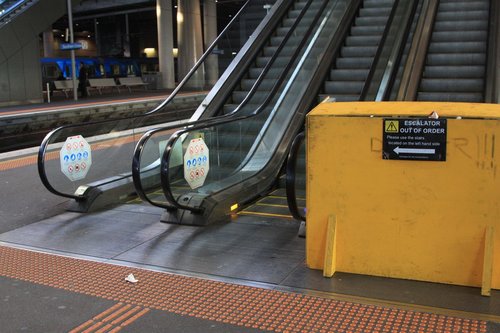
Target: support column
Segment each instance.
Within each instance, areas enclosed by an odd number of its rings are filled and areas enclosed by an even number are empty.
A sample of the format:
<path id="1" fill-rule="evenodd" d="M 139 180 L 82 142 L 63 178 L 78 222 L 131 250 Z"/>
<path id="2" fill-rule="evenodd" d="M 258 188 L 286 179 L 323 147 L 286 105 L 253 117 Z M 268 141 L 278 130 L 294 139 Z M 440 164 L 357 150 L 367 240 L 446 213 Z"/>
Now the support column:
<path id="1" fill-rule="evenodd" d="M 158 86 L 163 89 L 171 89 L 175 88 L 174 64 L 173 51 L 173 23 L 172 0 L 157 0 L 157 19 L 158 43 L 159 69 L 161 73 L 161 81 Z"/>
<path id="2" fill-rule="evenodd" d="M 100 37 L 99 32 L 99 28 L 98 30 L 99 24 L 97 18 L 94 18 L 94 33 L 96 48 L 96 52 L 97 56 L 101 56 Z"/>
<path id="3" fill-rule="evenodd" d="M 217 37 L 217 7 L 216 0 L 204 0 L 204 37 L 205 51 Z M 217 54 L 212 54 L 207 58 L 205 67 L 206 75 L 206 80 L 208 86 L 211 87 L 216 83 L 219 77 L 218 58 Z"/>
<path id="4" fill-rule="evenodd" d="M 51 26 L 49 30 L 43 32 L 43 43 L 44 53 L 44 57 L 53 57 L 54 55 L 54 37 L 52 29 L 52 27 Z"/>
<path id="5" fill-rule="evenodd" d="M 124 57 L 129 57 L 131 56 L 130 45 L 130 35 L 129 22 L 129 18 L 128 14 L 125 14 L 125 34 L 124 47 L 123 45 L 124 51 Z"/>
<path id="6" fill-rule="evenodd" d="M 178 56 L 179 80 L 181 80 L 190 70 L 203 53 L 203 46 L 201 20 L 200 4 L 199 0 L 179 0 L 178 3 L 177 13 L 178 37 L 178 47 L 179 51 Z M 200 68 L 192 77 L 188 83 L 188 86 L 192 88 L 203 88 L 204 85 L 203 68 Z"/>

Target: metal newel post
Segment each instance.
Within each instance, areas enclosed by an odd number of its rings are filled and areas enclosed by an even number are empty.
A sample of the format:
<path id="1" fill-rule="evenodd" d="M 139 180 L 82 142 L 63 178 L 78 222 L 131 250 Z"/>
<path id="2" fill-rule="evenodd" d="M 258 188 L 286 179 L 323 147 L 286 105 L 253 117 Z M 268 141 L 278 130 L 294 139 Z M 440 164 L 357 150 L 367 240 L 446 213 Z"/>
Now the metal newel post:
<path id="1" fill-rule="evenodd" d="M 76 71 L 75 54 L 75 50 L 73 49 L 69 52 L 71 52 L 71 58 L 72 74 L 73 88 L 73 92 L 74 100 L 77 101 L 78 99 L 78 92 L 77 88 L 78 86 L 76 80 Z M 68 19 L 69 23 L 70 39 L 70 43 L 74 43 L 73 19 L 72 12 L 72 7 L 71 0 L 67 0 Z"/>

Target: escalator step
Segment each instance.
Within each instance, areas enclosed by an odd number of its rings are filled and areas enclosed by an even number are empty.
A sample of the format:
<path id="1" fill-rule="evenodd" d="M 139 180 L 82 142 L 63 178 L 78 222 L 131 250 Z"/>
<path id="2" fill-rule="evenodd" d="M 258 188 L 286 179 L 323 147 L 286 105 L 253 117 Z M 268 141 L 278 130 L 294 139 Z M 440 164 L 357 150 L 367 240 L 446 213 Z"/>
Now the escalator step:
<path id="1" fill-rule="evenodd" d="M 476 31 L 487 30 L 488 25 L 488 21 L 478 20 L 472 20 L 470 21 L 436 21 L 434 25 L 435 31 Z"/>
<path id="2" fill-rule="evenodd" d="M 339 94 L 334 95 L 322 93 L 323 94 L 319 94 L 318 99 L 318 103 L 320 103 L 329 97 L 334 98 L 335 98 L 336 102 L 344 102 L 359 101 L 359 97 L 360 98 L 359 94 L 355 95 Z"/>
<path id="3" fill-rule="evenodd" d="M 489 14 L 488 10 L 471 10 L 469 11 L 464 11 L 460 12 L 452 11 L 441 11 L 437 13 L 436 18 L 437 21 L 455 21 L 484 20 L 489 20 Z"/>
<path id="4" fill-rule="evenodd" d="M 385 26 L 385 25 L 387 21 L 387 17 L 363 17 L 360 16 L 356 17 L 355 22 L 356 26 Z"/>
<path id="5" fill-rule="evenodd" d="M 389 6 L 387 7 L 375 7 L 361 8 L 359 14 L 359 16 L 366 17 L 374 17 L 372 16 L 378 17 L 382 16 L 387 18 L 390 14 L 392 8 Z"/>
<path id="6" fill-rule="evenodd" d="M 466 11 L 485 10 L 489 10 L 489 1 L 440 1 L 439 8 L 438 10 L 441 12 L 452 11 Z"/>
<path id="7" fill-rule="evenodd" d="M 419 92 L 416 100 L 423 101 L 440 101 L 447 102 L 445 101 L 462 102 L 474 102 L 479 103 L 484 101 L 484 97 L 482 93 L 452 93 L 430 92 Z"/>
<path id="8" fill-rule="evenodd" d="M 356 36 L 352 35 L 354 36 L 349 36 L 346 38 L 345 45 L 348 46 L 378 46 L 379 42 L 380 42 L 381 36 L 377 35 L 360 36 Z"/>
<path id="9" fill-rule="evenodd" d="M 377 51 L 377 46 L 346 46 L 342 47 L 341 52 L 340 52 L 342 57 L 374 57 Z"/>
<path id="10" fill-rule="evenodd" d="M 483 78 L 485 73 L 485 66 L 427 66 L 423 74 L 424 79 L 425 78 Z"/>
<path id="11" fill-rule="evenodd" d="M 453 78 L 451 79 L 421 79 L 420 90 L 422 92 L 447 92 L 482 93 L 484 86 L 483 79 L 460 79 L 458 80 Z"/>
<path id="12" fill-rule="evenodd" d="M 376 26 L 370 26 L 372 27 L 366 26 L 355 26 L 351 27 L 351 35 L 354 36 L 371 36 L 375 35 L 377 36 L 381 36 L 384 31 L 385 26 L 383 25 L 378 25 Z"/>
<path id="13" fill-rule="evenodd" d="M 363 81 L 367 78 L 369 70 L 365 69 L 335 69 L 330 71 L 330 80 L 341 81 L 349 81 L 353 80 L 358 81 Z"/>
<path id="14" fill-rule="evenodd" d="M 480 31 L 448 31 L 444 32 L 434 31 L 431 38 L 431 43 L 436 42 L 462 42 L 477 41 L 486 40 L 487 36 L 487 30 L 482 30 Z"/>
<path id="15" fill-rule="evenodd" d="M 365 0 L 363 3 L 363 7 L 366 8 L 371 8 L 388 7 L 392 7 L 392 6 L 394 2 L 393 0 Z"/>
<path id="16" fill-rule="evenodd" d="M 351 35 L 362 36 L 370 36 L 374 35 L 381 36 L 385 28 L 385 25 L 379 25 L 375 26 L 355 26 L 351 27 Z"/>
<path id="17" fill-rule="evenodd" d="M 471 53 L 469 54 L 428 54 L 427 59 L 427 65 L 448 66 L 455 66 L 480 65 L 484 65 L 486 60 L 486 55 L 483 53 Z"/>
<path id="18" fill-rule="evenodd" d="M 370 67 L 373 61 L 373 58 L 369 57 L 362 57 L 358 58 L 338 58 L 336 62 L 336 65 L 338 69 L 370 69 Z"/>
<path id="19" fill-rule="evenodd" d="M 324 90 L 326 94 L 332 94 L 335 96 L 338 94 L 346 94 L 350 95 L 361 94 L 364 85 L 364 81 L 342 81 L 338 82 L 334 81 L 326 81 L 325 84 L 325 90 Z"/>
<path id="20" fill-rule="evenodd" d="M 487 49 L 486 42 L 478 41 L 473 42 L 435 42 L 430 44 L 428 53 L 485 53 Z"/>

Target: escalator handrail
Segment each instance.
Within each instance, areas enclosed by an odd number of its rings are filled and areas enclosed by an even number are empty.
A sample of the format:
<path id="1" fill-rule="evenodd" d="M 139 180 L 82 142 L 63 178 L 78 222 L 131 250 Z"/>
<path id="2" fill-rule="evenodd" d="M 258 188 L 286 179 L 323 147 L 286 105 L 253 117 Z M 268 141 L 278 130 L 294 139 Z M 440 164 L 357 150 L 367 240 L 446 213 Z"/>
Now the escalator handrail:
<path id="1" fill-rule="evenodd" d="M 262 82 L 291 36 L 303 16 L 314 0 L 309 0 L 301 10 L 294 23 L 287 32 L 274 53 L 249 91 L 237 108 L 229 113 L 217 117 L 195 121 L 184 124 L 184 128 L 192 129 L 192 126 L 200 125 L 202 128 L 208 126 L 223 119 L 229 119 L 239 112 L 250 100 L 254 95 Z M 153 205 L 165 208 L 173 208 L 169 205 L 165 205 L 153 202 L 148 197 L 142 185 L 141 176 L 141 159 L 144 148 L 149 140 L 155 133 L 172 129 L 178 129 L 180 125 L 172 125 L 153 129 L 145 133 L 137 143 L 133 158 L 132 171 L 132 176 L 137 195 L 143 200 Z"/>
<path id="2" fill-rule="evenodd" d="M 245 120 L 256 116 L 261 113 L 270 102 L 277 92 L 287 75 L 291 67 L 295 63 L 295 59 L 306 43 L 314 30 L 315 24 L 311 24 L 294 52 L 286 66 L 283 70 L 278 79 L 274 84 L 269 94 L 263 102 L 255 111 L 250 114 L 229 119 L 225 119 L 220 121 L 210 121 L 206 123 L 178 131 L 173 134 L 168 141 L 162 157 L 161 166 L 161 182 L 164 195 L 168 202 L 169 206 L 173 206 L 178 209 L 182 209 L 190 211 L 194 213 L 201 213 L 203 209 L 180 204 L 173 195 L 169 180 L 169 163 L 175 143 L 186 133 L 193 130 L 197 130 L 217 125 L 222 125 L 227 123 Z M 329 0 L 323 0 L 322 4 L 315 17 L 312 22 L 318 22 Z"/>
<path id="3" fill-rule="evenodd" d="M 286 164 L 286 188 L 287 202 L 290 212 L 295 219 L 302 221 L 306 221 L 306 216 L 300 213 L 297 203 L 296 190 L 295 191 L 296 175 L 296 169 L 299 151 L 302 144 L 305 139 L 305 132 L 301 132 L 294 139 L 289 152 Z"/>
<path id="4" fill-rule="evenodd" d="M 387 21 L 381 38 L 378 44 L 377 49 L 369 70 L 368 75 L 364 83 L 360 96 L 359 100 L 362 101 L 366 99 L 371 81 L 375 72 L 376 66 L 381 55 L 383 48 L 391 27 L 399 4 L 399 0 L 395 0 L 391 9 L 391 11 Z"/>
<path id="5" fill-rule="evenodd" d="M 409 101 L 415 100 L 418 92 L 418 89 L 423 72 L 425 68 L 425 62 L 438 9 L 439 4 L 439 0 L 424 0 L 413 38 L 412 44 L 406 62 L 396 100 Z"/>
<path id="6" fill-rule="evenodd" d="M 98 121 L 89 122 L 85 123 L 85 126 L 98 126 L 101 124 L 120 121 L 138 119 L 156 112 L 166 107 L 176 96 L 180 90 L 196 71 L 202 63 L 210 54 L 222 37 L 232 25 L 238 19 L 250 2 L 252 0 L 247 0 L 247 1 L 219 35 L 212 43 L 190 71 L 179 84 L 173 92 L 169 95 L 165 101 L 151 111 L 149 111 L 145 114 Z M 73 194 L 64 193 L 57 190 L 50 184 L 45 169 L 45 157 L 48 145 L 52 141 L 52 137 L 61 131 L 70 128 L 75 128 L 83 125 L 80 123 L 78 124 L 71 124 L 61 126 L 53 130 L 46 135 L 41 144 L 38 153 L 38 158 L 37 162 L 38 166 L 38 172 L 42 183 L 52 194 L 77 200 L 82 198 L 81 197 Z"/>

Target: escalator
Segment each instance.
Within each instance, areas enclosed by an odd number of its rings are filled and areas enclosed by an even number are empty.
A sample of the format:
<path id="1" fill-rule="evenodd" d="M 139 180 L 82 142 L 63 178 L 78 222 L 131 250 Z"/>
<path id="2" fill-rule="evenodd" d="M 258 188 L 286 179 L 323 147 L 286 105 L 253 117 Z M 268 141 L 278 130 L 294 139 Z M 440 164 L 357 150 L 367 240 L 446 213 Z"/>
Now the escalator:
<path id="1" fill-rule="evenodd" d="M 339 55 L 334 62 L 329 74 L 323 85 L 317 100 L 321 101 L 327 98 L 332 98 L 339 102 L 346 101 L 359 101 L 366 82 L 390 15 L 393 8 L 394 0 L 365 0 L 360 8 L 345 40 L 340 49 Z M 275 190 L 238 212 L 239 215 L 262 216 L 284 218 L 292 218 L 288 208 L 285 179 L 285 175 L 281 175 Z M 305 156 L 303 148 L 298 160 L 298 169 L 303 171 L 297 174 L 297 199 L 302 210 L 305 206 Z"/>
<path id="2" fill-rule="evenodd" d="M 212 108 L 234 113 L 226 119 L 181 129 L 168 138 L 161 162 L 161 192 L 156 191 L 158 185 L 146 187 L 148 164 L 143 162 L 143 153 L 149 145 L 155 146 L 159 136 L 167 137 L 167 131 L 160 128 L 148 132 L 141 140 L 135 152 L 133 172 L 136 188 L 142 199 L 167 210 L 161 220 L 173 223 L 201 225 L 228 218 L 229 212 L 237 210 L 272 190 L 286 157 L 286 153 L 293 138 L 303 125 L 304 117 L 308 110 L 324 96 L 348 100 L 359 100 L 367 83 L 373 84 L 374 70 L 381 65 L 382 46 L 389 32 L 398 30 L 398 26 L 387 26 L 389 21 L 397 25 L 401 22 L 394 18 L 408 7 L 414 8 L 416 1 L 381 1 L 367 0 L 359 3 L 336 1 L 326 1 L 323 8 L 318 11 L 316 6 L 311 6 L 296 27 L 290 39 L 273 59 L 266 61 L 262 60 L 276 45 L 274 41 L 283 40 L 279 34 L 290 31 L 286 19 L 256 61 L 256 65 L 243 74 L 242 81 L 231 90 L 224 90 L 227 96 L 222 103 L 214 104 Z M 202 186 L 191 189 L 184 177 L 183 157 L 190 142 L 200 138 L 205 141 L 210 150 L 210 170 Z M 279 189 L 269 200 L 260 201 L 258 205 L 282 208 L 284 202 L 276 202 L 273 197 L 283 197 L 283 191 Z M 258 68 L 262 63 L 273 64 L 262 80 Z M 294 2 L 294 9 L 288 14 L 291 19 L 306 0 Z M 391 38 L 391 45 L 399 49 L 407 42 L 404 38 L 395 43 Z M 411 23 L 407 16 L 399 15 L 406 18 L 405 27 Z M 347 76 L 348 72 L 354 73 L 354 78 Z M 391 58 L 385 57 L 385 61 L 391 63 Z M 242 214 L 250 213 L 247 208 Z"/>
<path id="3" fill-rule="evenodd" d="M 468 102 L 498 102 L 498 86 L 496 82 L 498 75 L 498 36 L 499 6 L 498 1 L 480 0 L 469 1 L 455 0 L 425 0 L 413 43 L 396 99 L 409 101 Z"/>
<path id="4" fill-rule="evenodd" d="M 133 154 L 135 144 L 142 134 L 154 126 L 169 124 L 175 124 L 172 129 L 187 123 L 192 125 L 218 115 L 210 112 L 195 113 L 190 119 L 184 119 L 185 112 L 183 104 L 196 89 L 204 90 L 214 84 L 196 74 L 204 71 L 208 59 L 212 60 L 215 53 L 220 76 L 226 82 L 236 83 L 247 68 L 258 68 L 254 65 L 261 48 L 269 39 L 276 26 L 289 11 L 291 2 L 280 0 L 268 13 L 262 4 L 274 4 L 269 0 L 252 0 L 246 2 L 238 13 L 212 44 L 208 46 L 204 54 L 168 98 L 154 109 L 142 115 L 62 126 L 55 129 L 45 137 L 39 150 L 38 159 L 38 168 L 41 181 L 49 191 L 56 195 L 73 199 L 70 209 L 85 212 L 109 205 L 127 201 L 134 192 L 130 170 L 130 158 Z M 65 160 L 72 157 L 71 153 L 66 154 L 63 150 L 68 140 L 79 136 L 86 140 L 91 151 L 91 166 L 87 160 L 84 174 L 77 158 L 71 163 Z M 152 158 L 151 168 L 155 169 L 155 162 L 158 166 L 159 150 L 165 143 L 161 140 L 148 153 Z M 225 95 L 213 95 L 209 94 L 200 106 L 202 110 L 208 100 L 228 99 Z M 230 56 L 234 61 L 245 65 L 227 70 L 224 66 Z M 248 24 L 258 19 L 259 23 L 255 31 L 248 30 Z M 80 172 L 76 177 L 72 174 L 76 169 Z M 234 30 L 241 32 L 235 39 Z"/>
<path id="5" fill-rule="evenodd" d="M 356 101 L 360 100 L 361 94 L 366 81 L 389 17 L 395 0 L 369 0 L 363 2 L 363 6 L 360 10 L 351 29 L 350 34 L 345 41 L 345 45 L 341 48 L 340 55 L 336 60 L 335 64 L 330 72 L 330 76 L 324 85 L 324 92 L 319 96 L 320 101 L 327 97 L 335 98 L 336 101 Z"/>
<path id="6" fill-rule="evenodd" d="M 424 70 L 418 91 L 417 100 L 424 101 L 484 102 L 486 64 L 490 6 L 490 0 L 459 1 L 455 0 L 440 0 L 429 46 Z"/>
<path id="7" fill-rule="evenodd" d="M 496 1 L 465 1 L 443 0 L 439 1 L 425 0 L 418 4 L 419 11 L 414 16 L 414 21 L 409 37 L 417 36 L 406 41 L 405 56 L 399 67 L 398 77 L 388 95 L 405 100 L 434 101 L 443 102 L 487 102 L 500 103 L 499 92 L 500 28 L 500 3 Z M 305 172 L 303 157 L 305 146 L 305 134 L 301 133 L 294 142 L 287 163 L 286 177 L 287 203 L 291 216 L 305 225 L 306 210 L 301 197 L 306 185 L 302 182 Z M 305 234 L 304 228 L 301 235 Z"/>

